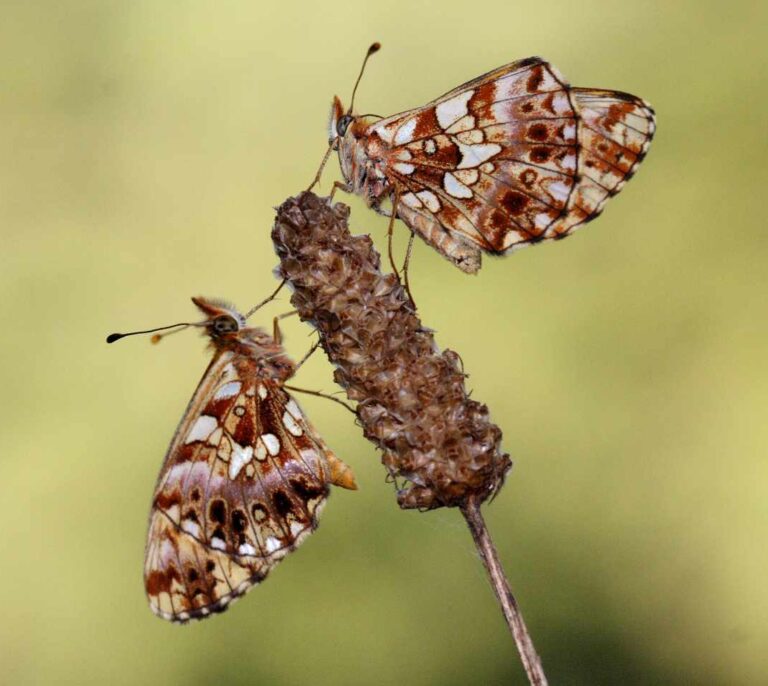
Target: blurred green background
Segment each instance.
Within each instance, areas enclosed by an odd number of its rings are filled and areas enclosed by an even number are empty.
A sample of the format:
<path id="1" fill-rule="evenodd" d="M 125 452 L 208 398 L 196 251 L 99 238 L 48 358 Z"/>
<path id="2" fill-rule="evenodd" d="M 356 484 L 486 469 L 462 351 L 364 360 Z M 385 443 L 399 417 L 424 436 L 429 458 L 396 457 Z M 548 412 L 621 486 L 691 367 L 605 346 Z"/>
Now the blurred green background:
<path id="1" fill-rule="evenodd" d="M 0 462 L 0 563 L 0 681 L 4 684 L 493 684 L 525 682 L 510 640 L 458 512 L 400 512 L 375 452 L 342 408 L 316 398 L 300 400 L 329 443 L 356 471 L 361 488 L 357 493 L 334 492 L 319 530 L 262 585 L 223 615 L 183 628 L 152 616 L 142 593 L 142 559 L 149 498 L 165 448 L 209 357 L 199 336 L 186 333 L 155 346 L 137 338 L 108 348 L 103 336 L 110 331 L 154 326 L 194 317 L 189 295 L 222 296 L 246 309 L 273 289 L 272 208 L 308 184 L 326 146 L 325 122 L 333 93 L 347 101 L 364 50 L 373 39 L 383 42 L 358 93 L 359 110 L 385 114 L 416 106 L 495 66 L 536 53 L 549 58 L 576 85 L 623 89 L 647 98 L 658 111 L 658 135 L 638 175 L 597 221 L 567 241 L 490 260 L 476 279 L 465 276 L 419 242 L 411 279 L 423 318 L 443 346 L 460 351 L 476 398 L 488 403 L 516 463 L 505 488 L 487 511 L 488 523 L 553 684 L 756 684 L 768 680 L 768 516 L 766 442 L 766 263 L 768 240 L 762 209 L 767 154 L 766 2 L 428 2 L 332 3 L 97 1 L 3 2 L 0 26 L 0 177 L 3 447 Z M 384 247 L 386 221 L 341 194 L 353 206 L 353 227 Z M 334 391 L 328 362 L 317 354 L 295 380 L 305 387 Z M 287 319 L 287 346 L 299 358 L 312 341 L 308 327 Z M 326 192 L 339 171 L 334 161 L 323 179 Z M 284 298 L 261 321 L 289 308 Z"/>

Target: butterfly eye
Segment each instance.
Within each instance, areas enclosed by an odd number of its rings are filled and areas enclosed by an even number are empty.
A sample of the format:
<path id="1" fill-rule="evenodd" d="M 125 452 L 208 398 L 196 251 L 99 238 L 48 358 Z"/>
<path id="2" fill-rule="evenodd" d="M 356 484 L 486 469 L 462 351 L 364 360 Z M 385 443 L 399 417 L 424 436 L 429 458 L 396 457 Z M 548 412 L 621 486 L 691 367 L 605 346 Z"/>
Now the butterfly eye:
<path id="1" fill-rule="evenodd" d="M 226 315 L 222 315 L 213 320 L 212 327 L 215 333 L 220 334 L 224 334 L 237 332 L 240 328 L 238 322 L 232 317 Z"/>
<path id="2" fill-rule="evenodd" d="M 344 136 L 349 126 L 353 120 L 352 116 L 348 114 L 344 114 L 337 122 L 336 129 L 337 133 L 340 137 Z"/>

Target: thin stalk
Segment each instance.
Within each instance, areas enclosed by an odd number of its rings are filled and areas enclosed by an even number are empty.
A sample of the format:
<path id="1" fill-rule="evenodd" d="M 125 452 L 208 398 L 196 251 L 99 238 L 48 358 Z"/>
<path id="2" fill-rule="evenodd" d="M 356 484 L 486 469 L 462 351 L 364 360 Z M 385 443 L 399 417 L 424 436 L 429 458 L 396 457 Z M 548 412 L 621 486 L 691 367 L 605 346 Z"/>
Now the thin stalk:
<path id="1" fill-rule="evenodd" d="M 470 499 L 460 508 L 469 527 L 472 537 L 488 575 L 492 587 L 501 607 L 504 617 L 513 636 L 530 684 L 534 686 L 547 686 L 548 683 L 539 658 L 499 560 L 498 555 L 482 515 L 479 505 L 475 499 Z"/>

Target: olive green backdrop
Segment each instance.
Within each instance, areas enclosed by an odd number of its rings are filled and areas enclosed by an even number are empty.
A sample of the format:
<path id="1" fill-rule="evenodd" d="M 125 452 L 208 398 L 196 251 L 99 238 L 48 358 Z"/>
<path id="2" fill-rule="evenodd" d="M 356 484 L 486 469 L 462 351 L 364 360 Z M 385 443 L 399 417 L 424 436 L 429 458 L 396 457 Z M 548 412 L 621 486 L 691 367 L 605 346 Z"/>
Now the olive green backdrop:
<path id="1" fill-rule="evenodd" d="M 358 473 L 359 492 L 334 492 L 317 532 L 260 586 L 223 615 L 182 628 L 156 619 L 146 607 L 141 578 L 146 519 L 151 491 L 169 439 L 207 362 L 203 339 L 190 331 L 152 347 L 145 338 L 104 345 L 105 333 L 193 318 L 190 295 L 223 296 L 246 309 L 273 289 L 272 208 L 308 184 L 325 149 L 327 111 L 334 92 L 347 101 L 364 50 L 373 39 L 383 43 L 358 92 L 359 110 L 385 115 L 422 103 L 495 66 L 536 53 L 549 58 L 576 85 L 623 89 L 647 98 L 658 112 L 658 136 L 637 176 L 597 221 L 566 241 L 487 261 L 479 277 L 467 277 L 419 243 L 411 279 L 424 322 L 463 357 L 474 397 L 488 403 L 516 463 L 504 489 L 486 513 L 551 682 L 557 684 L 755 684 L 768 678 L 766 379 L 766 231 L 763 213 L 768 152 L 765 2 L 445 2 L 278 3 L 148 0 L 141 2 L 5 2 L 0 20 L 0 286 L 2 294 L 0 513 L 0 682 L 10 684 L 380 684 L 437 685 L 523 683 L 525 678 L 458 513 L 400 512 L 377 456 L 343 408 L 316 398 L 300 400 L 327 440 Z M 301 371 L 296 384 L 332 391 L 331 368 L 319 353 Z M 385 247 L 386 222 L 352 200 L 354 227 Z M 298 358 L 312 342 L 307 326 L 287 320 L 287 348 Z M 289 308 L 285 299 L 262 314 L 261 322 Z M 334 161 L 324 179 L 325 191 L 339 174 Z M 397 249 L 403 251 L 406 231 L 399 225 Z"/>

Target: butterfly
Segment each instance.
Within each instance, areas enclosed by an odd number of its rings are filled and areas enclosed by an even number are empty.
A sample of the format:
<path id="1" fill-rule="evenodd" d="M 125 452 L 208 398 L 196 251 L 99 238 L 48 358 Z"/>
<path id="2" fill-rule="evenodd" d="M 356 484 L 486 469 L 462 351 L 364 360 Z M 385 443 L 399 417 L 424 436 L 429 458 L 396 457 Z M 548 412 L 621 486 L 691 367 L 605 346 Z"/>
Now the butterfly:
<path id="1" fill-rule="evenodd" d="M 500 67 L 462 85 L 422 107 L 379 119 L 372 115 L 359 116 L 344 108 L 338 97 L 334 97 L 329 124 L 329 146 L 337 150 L 345 183 L 339 186 L 362 197 L 369 206 L 383 214 L 393 214 L 462 271 L 475 274 L 481 267 L 481 252 L 501 255 L 540 241 L 563 238 L 599 215 L 608 199 L 617 194 L 634 173 L 648 150 L 655 128 L 654 112 L 648 103 L 632 95 L 617 91 L 571 87 L 552 65 L 536 56 Z M 381 207 L 387 198 L 392 202 L 391 212 Z M 365 60 L 380 46 L 372 45 Z"/>
<path id="2" fill-rule="evenodd" d="M 329 449 L 284 387 L 296 368 L 277 339 L 258 328 L 246 327 L 244 317 L 224 302 L 196 297 L 191 300 L 205 315 L 203 326 L 215 353 L 170 443 L 153 495 L 145 555 L 144 580 L 150 607 L 160 617 L 177 623 L 224 611 L 230 603 L 261 581 L 284 556 L 296 549 L 318 525 L 318 516 L 327 499 L 331 484 L 355 490 L 355 479 L 350 469 Z"/>

